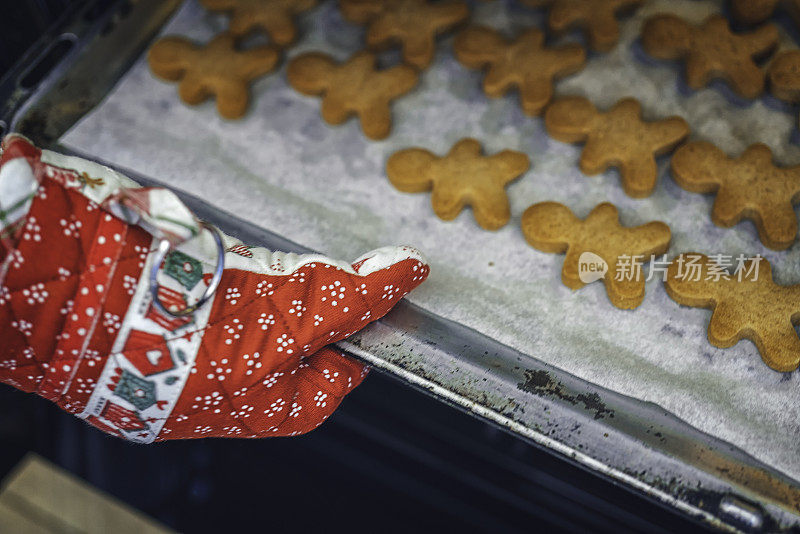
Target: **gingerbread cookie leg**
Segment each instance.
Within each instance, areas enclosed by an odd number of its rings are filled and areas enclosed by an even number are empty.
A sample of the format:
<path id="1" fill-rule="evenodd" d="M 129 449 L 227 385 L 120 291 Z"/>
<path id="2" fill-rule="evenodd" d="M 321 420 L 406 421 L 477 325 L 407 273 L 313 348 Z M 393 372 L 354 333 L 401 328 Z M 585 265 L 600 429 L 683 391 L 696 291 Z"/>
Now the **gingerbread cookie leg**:
<path id="1" fill-rule="evenodd" d="M 665 286 L 670 297 L 678 303 L 689 306 L 707 308 L 713 310 L 708 329 L 708 339 L 715 346 L 725 348 L 735 345 L 741 338 L 753 341 L 766 364 L 777 371 L 788 372 L 795 370 L 800 362 L 800 341 L 793 325 L 800 323 L 800 285 L 780 286 L 773 281 L 771 267 L 768 261 L 760 257 L 744 262 L 737 273 L 720 276 L 718 268 L 714 269 L 714 262 L 702 254 L 685 253 L 678 256 L 669 266 Z M 689 267 L 691 263 L 700 268 Z"/>

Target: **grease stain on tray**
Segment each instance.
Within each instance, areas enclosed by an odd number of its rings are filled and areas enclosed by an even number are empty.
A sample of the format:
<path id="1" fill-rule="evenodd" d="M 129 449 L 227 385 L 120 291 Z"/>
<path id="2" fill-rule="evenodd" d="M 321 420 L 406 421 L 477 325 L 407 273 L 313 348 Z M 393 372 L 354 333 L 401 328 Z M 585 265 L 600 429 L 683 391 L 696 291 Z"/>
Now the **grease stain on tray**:
<path id="1" fill-rule="evenodd" d="M 553 378 L 547 371 L 541 370 L 525 370 L 525 381 L 518 383 L 517 388 L 528 393 L 550 395 L 576 406 L 582 405 L 587 410 L 594 413 L 594 420 L 601 419 L 607 417 L 614 418 L 614 410 L 608 408 L 602 401 L 599 395 L 595 393 L 582 393 L 574 394 L 568 391 L 566 387 L 559 381 Z"/>

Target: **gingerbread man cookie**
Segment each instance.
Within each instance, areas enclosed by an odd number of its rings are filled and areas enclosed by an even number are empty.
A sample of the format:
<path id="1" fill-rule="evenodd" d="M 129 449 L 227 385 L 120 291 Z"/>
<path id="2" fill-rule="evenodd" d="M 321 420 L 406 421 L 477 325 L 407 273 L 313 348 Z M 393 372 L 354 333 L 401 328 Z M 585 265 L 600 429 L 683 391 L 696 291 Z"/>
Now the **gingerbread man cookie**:
<path id="1" fill-rule="evenodd" d="M 244 115 L 249 101 L 249 82 L 273 70 L 278 63 L 279 53 L 274 46 L 260 46 L 245 50 L 236 50 L 234 36 L 229 33 L 222 33 L 213 38 L 206 46 L 200 46 L 182 37 L 165 37 L 157 41 L 150 49 L 147 57 L 150 67 L 154 74 L 169 81 L 179 81 L 179 95 L 184 102 L 190 105 L 196 105 L 215 95 L 218 112 L 221 116 L 228 119 L 236 119 Z"/>
<path id="2" fill-rule="evenodd" d="M 497 31 L 484 27 L 473 27 L 462 31 L 455 40 L 454 49 L 456 56 L 461 63 L 470 68 L 479 68 L 488 67 L 483 82 L 484 92 L 491 97 L 503 96 L 512 86 L 518 87 L 522 106 L 526 114 L 533 116 L 538 115 L 552 97 L 552 83 L 556 80 L 581 69 L 585 63 L 586 57 L 585 51 L 580 45 L 572 44 L 551 48 L 544 47 L 544 34 L 536 29 L 530 29 L 521 34 L 514 41 L 507 41 Z"/>
<path id="3" fill-rule="evenodd" d="M 780 0 L 731 0 L 731 10 L 735 18 L 740 21 L 749 24 L 755 24 L 763 22 L 772 15 Z"/>
<path id="4" fill-rule="evenodd" d="M 555 32 L 562 32 L 578 26 L 587 33 L 591 48 L 596 51 L 607 51 L 613 48 L 619 40 L 620 31 L 616 16 L 620 11 L 631 10 L 639 6 L 644 0 L 523 0 L 526 4 L 536 7 L 549 6 L 548 27 Z"/>
<path id="5" fill-rule="evenodd" d="M 774 165 L 771 150 L 764 144 L 752 144 L 739 158 L 730 158 L 720 149 L 708 142 L 692 142 L 678 149 L 671 159 L 672 174 L 676 182 L 686 190 L 699 193 L 717 192 L 712 211 L 712 221 L 719 226 L 730 227 L 745 218 L 751 219 L 756 225 L 762 244 L 779 251 L 788 248 L 796 238 L 798 226 L 793 204 L 800 201 L 800 166 L 781 168 Z"/>
<path id="6" fill-rule="evenodd" d="M 228 30 L 235 35 L 240 36 L 244 35 L 256 28 L 263 29 L 275 44 L 282 46 L 288 45 L 295 40 L 297 32 L 293 17 L 316 6 L 316 0 L 201 0 L 202 5 L 208 10 L 230 12 L 231 14 Z"/>
<path id="7" fill-rule="evenodd" d="M 694 89 L 702 88 L 715 78 L 724 79 L 736 93 L 745 98 L 755 98 L 762 93 L 764 86 L 764 73 L 753 59 L 770 51 L 778 44 L 778 28 L 771 24 L 765 24 L 748 33 L 735 34 L 730 30 L 727 19 L 720 15 L 712 15 L 697 27 L 674 15 L 661 14 L 650 18 L 645 22 L 642 32 L 642 44 L 647 53 L 659 59 L 684 59 L 687 84 Z"/>
<path id="8" fill-rule="evenodd" d="M 338 64 L 331 58 L 324 54 L 312 52 L 298 56 L 289 63 L 287 72 L 289 83 L 299 92 L 309 95 L 322 95 L 322 116 L 328 123 L 336 125 L 344 122 L 353 114 L 358 115 L 363 131 L 368 138 L 376 140 L 385 138 L 389 135 L 391 127 L 391 101 L 411 90 L 417 83 L 418 75 L 415 69 L 406 65 L 400 65 L 384 70 L 377 70 L 375 55 L 365 52 L 356 53 L 344 63 Z"/>
<path id="9" fill-rule="evenodd" d="M 422 70 L 430 65 L 435 53 L 435 36 L 466 20 L 469 16 L 469 8 L 463 0 L 448 0 L 433 2 L 426 0 L 340 0 L 340 7 L 344 16 L 352 22 L 369 25 L 366 37 L 367 45 L 372 48 L 382 47 L 392 42 L 402 42 L 404 61 Z"/>
<path id="10" fill-rule="evenodd" d="M 529 158 L 523 153 L 506 150 L 490 156 L 484 156 L 479 142 L 474 139 L 467 138 L 458 141 L 445 157 L 439 157 L 427 150 L 419 148 L 406 149 L 395 153 L 388 160 L 386 169 L 389 180 L 398 190 L 406 192 L 424 192 L 432 190 L 431 201 L 435 214 L 444 220 L 454 220 L 467 204 L 471 206 L 476 220 L 481 227 L 488 230 L 498 230 L 510 220 L 510 208 L 505 186 L 527 171 L 530 165 Z"/>
<path id="11" fill-rule="evenodd" d="M 769 67 L 768 74 L 771 91 L 774 96 L 782 100 L 793 103 L 800 102 L 800 50 L 786 50 L 776 55 Z"/>
<path id="12" fill-rule="evenodd" d="M 731 347 L 743 339 L 750 339 L 756 346 L 764 362 L 775 371 L 788 372 L 795 370 L 800 362 L 800 340 L 794 326 L 800 323 L 800 285 L 782 286 L 774 283 L 770 264 L 766 259 L 758 257 L 744 261 L 734 274 L 730 274 L 703 254 L 685 253 L 676 258 L 669 266 L 665 283 L 666 291 L 672 299 L 682 305 L 707 308 L 713 311 L 707 330 L 708 339 L 714 345 L 721 348 Z"/>
<path id="13" fill-rule="evenodd" d="M 641 107 L 637 100 L 629 98 L 621 100 L 607 112 L 601 113 L 584 97 L 567 97 L 556 100 L 545 112 L 545 125 L 549 134 L 560 141 L 572 143 L 586 141 L 580 160 L 580 168 L 585 174 L 592 175 L 602 172 L 612 165 L 619 167 L 624 191 L 631 197 L 638 198 L 649 196 L 655 187 L 657 179 L 657 168 L 655 156 L 667 152 L 689 134 L 689 126 L 683 118 L 675 117 L 649 122 L 641 121 Z"/>
<path id="14" fill-rule="evenodd" d="M 522 231 L 529 244 L 538 250 L 555 253 L 567 252 L 562 269 L 562 281 L 568 287 L 574 290 L 580 289 L 589 281 L 602 278 L 612 305 L 622 309 L 634 309 L 643 301 L 645 290 L 645 278 L 641 271 L 641 264 L 653 255 L 666 253 L 671 239 L 671 232 L 666 224 L 656 221 L 633 227 L 624 227 L 620 225 L 617 208 L 608 202 L 597 205 L 584 220 L 578 219 L 566 205 L 554 202 L 542 202 L 531 206 L 524 212 L 521 222 Z"/>

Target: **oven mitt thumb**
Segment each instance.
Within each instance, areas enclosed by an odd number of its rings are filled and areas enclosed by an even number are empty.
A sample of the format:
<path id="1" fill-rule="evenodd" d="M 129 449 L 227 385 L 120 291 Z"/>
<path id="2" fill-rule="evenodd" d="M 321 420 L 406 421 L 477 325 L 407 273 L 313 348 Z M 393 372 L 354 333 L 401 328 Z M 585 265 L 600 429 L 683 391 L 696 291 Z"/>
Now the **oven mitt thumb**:
<path id="1" fill-rule="evenodd" d="M 419 252 L 410 247 L 385 247 L 369 253 L 351 264 L 315 254 L 295 255 L 248 246 L 201 224 L 171 191 L 157 188 L 144 188 L 122 175 L 90 161 L 37 149 L 27 139 L 13 134 L 4 139 L 0 156 L 0 340 L 0 380 L 25 391 L 35 392 L 108 433 L 141 443 L 178 438 L 283 436 L 301 434 L 319 426 L 363 379 L 368 369 L 330 346 L 387 313 L 401 298 L 427 278 L 428 266 Z M 157 289 L 153 292 L 148 278 L 161 242 L 172 245 L 159 265 Z M 211 293 L 209 300 L 185 317 L 174 316 Z M 224 253 L 224 268 L 217 277 L 219 253 Z M 161 307 L 152 301 L 156 292 Z"/>

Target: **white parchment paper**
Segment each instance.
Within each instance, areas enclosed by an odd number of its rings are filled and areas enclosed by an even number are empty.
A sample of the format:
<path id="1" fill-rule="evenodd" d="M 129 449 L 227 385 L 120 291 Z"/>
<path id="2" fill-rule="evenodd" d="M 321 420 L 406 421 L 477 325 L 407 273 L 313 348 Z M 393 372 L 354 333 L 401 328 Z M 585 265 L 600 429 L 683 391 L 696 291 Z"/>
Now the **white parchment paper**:
<path id="1" fill-rule="evenodd" d="M 624 225 L 662 220 L 672 228 L 671 255 L 684 251 L 735 255 L 760 253 L 771 261 L 779 283 L 800 283 L 800 243 L 779 254 L 762 246 L 750 221 L 727 230 L 712 225 L 709 216 L 713 197 L 685 192 L 670 179 L 667 159 L 660 160 L 660 182 L 652 197 L 635 201 L 623 194 L 616 171 L 588 178 L 576 168 L 581 148 L 548 139 L 541 119 L 524 116 L 514 95 L 489 100 L 480 89 L 481 73 L 460 66 L 452 55 L 452 37 L 441 39 L 434 65 L 423 73 L 418 88 L 395 103 L 393 134 L 381 143 L 365 139 L 355 119 L 335 128 L 320 120 L 320 99 L 301 95 L 286 84 L 285 67 L 253 84 L 253 102 L 247 117 L 239 121 L 220 120 L 211 101 L 191 109 L 179 101 L 175 85 L 153 78 L 143 57 L 123 78 L 105 101 L 63 137 L 65 144 L 191 192 L 218 206 L 314 249 L 341 258 L 354 258 L 373 247 L 409 243 L 423 250 L 433 264 L 429 281 L 410 295 L 411 301 L 594 383 L 662 406 L 696 427 L 735 445 L 800 480 L 800 377 L 768 369 L 749 340 L 725 350 L 712 347 L 705 338 L 709 311 L 680 307 L 667 296 L 660 280 L 648 281 L 645 302 L 633 312 L 614 309 L 599 281 L 573 293 L 560 282 L 562 256 L 535 251 L 525 243 L 519 227 L 519 216 L 530 204 L 548 199 L 565 203 L 583 218 L 598 202 L 609 201 L 619 206 Z M 584 94 L 602 109 L 629 95 L 641 100 L 647 119 L 679 114 L 692 125 L 692 139 L 711 141 L 734 155 L 756 141 L 769 144 L 781 164 L 800 164 L 800 147 L 789 142 L 798 116 L 767 99 L 749 103 L 731 98 L 720 84 L 694 93 L 682 85 L 679 65 L 649 61 L 638 49 L 637 39 L 644 18 L 664 10 L 698 21 L 721 8 L 718 2 L 655 0 L 623 20 L 621 44 L 608 54 L 591 55 L 585 70 L 557 84 L 558 94 Z M 530 171 L 508 188 L 513 214 L 510 224 L 495 233 L 480 230 L 468 209 L 451 223 L 434 217 L 428 195 L 396 192 L 385 177 L 384 164 L 391 152 L 411 146 L 423 146 L 443 155 L 454 142 L 467 135 L 479 139 L 489 153 L 508 148 L 526 152 L 533 162 Z M 334 1 L 327 1 L 300 19 L 302 39 L 286 53 L 289 58 L 307 50 L 323 50 L 342 60 L 362 47 L 363 30 L 342 20 Z M 513 33 L 531 25 L 541 25 L 542 13 L 508 1 L 475 2 L 473 20 Z M 193 0 L 186 3 L 164 30 L 204 41 L 225 27 L 225 17 L 207 14 Z M 382 58 L 389 63 L 398 59 L 390 52 Z"/>

